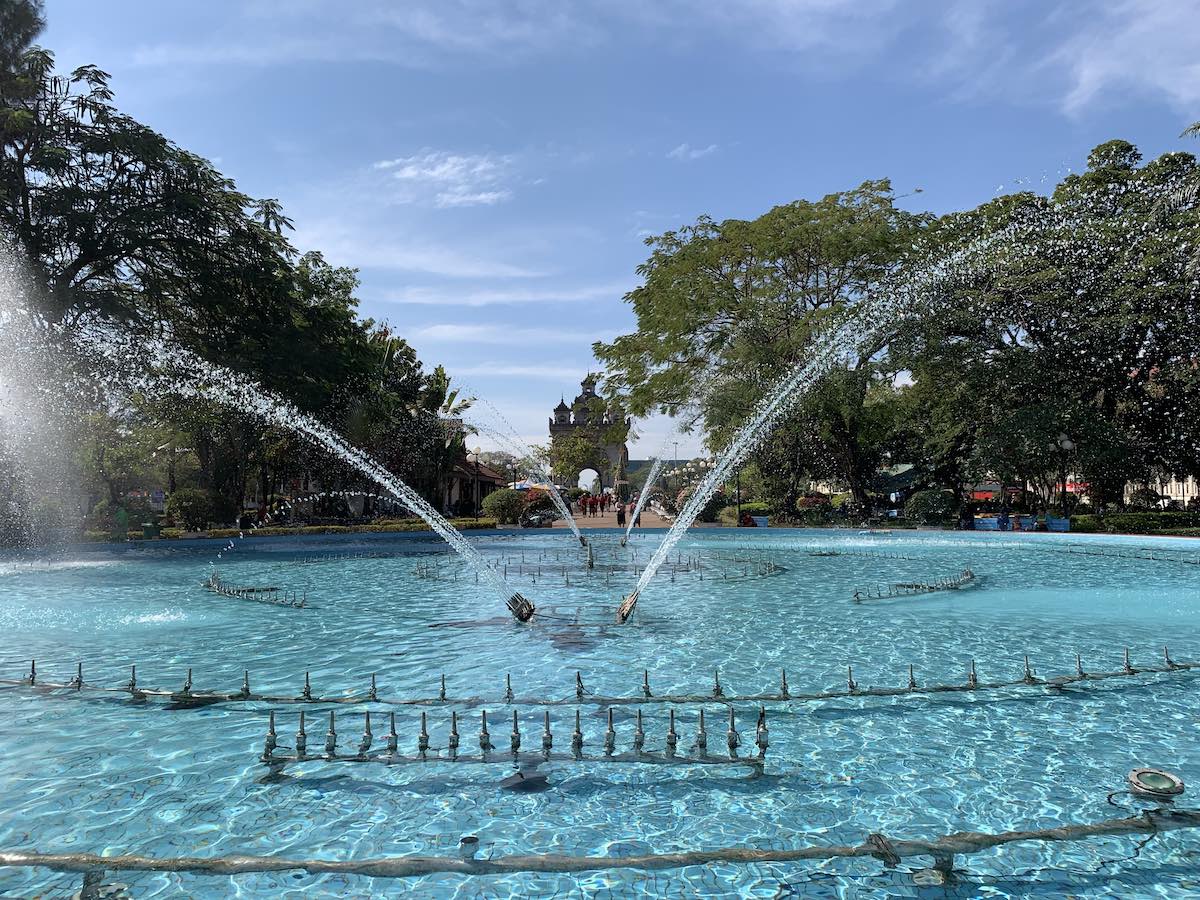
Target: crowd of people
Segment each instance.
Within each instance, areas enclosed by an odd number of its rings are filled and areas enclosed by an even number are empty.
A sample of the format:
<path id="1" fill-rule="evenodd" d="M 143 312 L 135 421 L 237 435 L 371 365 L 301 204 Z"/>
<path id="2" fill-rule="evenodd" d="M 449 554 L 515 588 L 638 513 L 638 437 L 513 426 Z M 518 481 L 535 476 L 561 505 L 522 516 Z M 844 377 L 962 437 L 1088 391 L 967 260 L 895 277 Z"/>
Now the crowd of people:
<path id="1" fill-rule="evenodd" d="M 633 513 L 634 503 L 625 504 L 611 494 L 605 492 L 598 494 L 586 494 L 578 498 L 576 502 L 578 514 L 582 517 L 599 517 L 607 515 L 610 510 L 615 510 L 617 526 L 625 526 L 627 519 L 627 514 Z M 634 522 L 634 527 L 640 527 L 640 512 Z"/>

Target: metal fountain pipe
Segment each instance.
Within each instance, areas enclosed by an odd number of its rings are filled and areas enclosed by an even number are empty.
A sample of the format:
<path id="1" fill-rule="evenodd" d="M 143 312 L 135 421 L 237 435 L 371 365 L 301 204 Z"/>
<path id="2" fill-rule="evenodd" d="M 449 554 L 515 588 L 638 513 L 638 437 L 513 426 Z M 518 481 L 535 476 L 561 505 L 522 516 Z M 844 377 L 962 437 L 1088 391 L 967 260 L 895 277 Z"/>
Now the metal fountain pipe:
<path id="1" fill-rule="evenodd" d="M 542 736 L 542 752 L 547 755 L 551 752 L 553 744 L 553 737 L 550 725 L 550 714 L 549 710 L 544 710 L 544 728 Z"/>
<path id="2" fill-rule="evenodd" d="M 707 755 L 707 733 L 705 727 L 704 710 L 702 706 L 698 713 L 698 720 L 695 744 L 697 754 L 702 757 Z"/>
<path id="3" fill-rule="evenodd" d="M 760 706 L 760 710 L 759 717 L 756 729 L 756 738 L 755 742 L 758 749 L 760 758 L 765 757 L 769 744 L 769 733 L 766 721 L 766 711 L 764 706 Z"/>
<path id="4" fill-rule="evenodd" d="M 582 755 L 583 745 L 583 736 L 581 730 L 581 719 L 580 712 L 577 708 L 575 712 L 575 728 L 572 734 L 571 747 L 571 752 L 577 759 Z"/>
<path id="5" fill-rule="evenodd" d="M 635 754 L 640 754 L 644 753 L 645 735 L 643 725 L 642 709 L 638 708 L 636 715 L 636 724 L 633 741 L 633 749 Z"/>
<path id="6" fill-rule="evenodd" d="M 310 678 L 310 673 L 306 671 L 304 678 L 304 684 L 301 696 L 302 699 L 308 701 L 312 700 L 312 696 Z"/>
<path id="7" fill-rule="evenodd" d="M 492 745 L 487 725 L 487 717 L 486 710 L 481 710 L 481 728 L 479 734 L 479 745 L 481 750 L 485 755 L 490 750 L 494 749 L 494 745 Z"/>
<path id="8" fill-rule="evenodd" d="M 377 686 L 376 679 L 376 674 L 372 673 L 370 677 L 370 687 L 367 696 L 367 701 L 374 702 L 378 700 Z"/>
<path id="9" fill-rule="evenodd" d="M 329 724 L 324 746 L 326 757 L 333 758 L 336 754 L 336 749 L 337 735 L 335 725 L 335 712 L 330 709 L 329 716 Z"/>
<path id="10" fill-rule="evenodd" d="M 267 762 L 272 761 L 273 753 L 277 746 L 277 737 L 275 727 L 275 722 L 274 711 L 269 711 L 268 730 L 265 739 L 263 752 L 261 756 L 262 761 Z"/>
<path id="11" fill-rule="evenodd" d="M 521 745 L 521 735 L 519 730 L 518 713 L 515 709 L 512 712 L 512 731 L 510 735 L 510 750 L 515 757 L 519 752 Z"/>
<path id="12" fill-rule="evenodd" d="M 457 716 L 456 712 L 452 711 L 451 716 L 451 728 L 448 739 L 447 747 L 451 760 L 456 758 L 460 742 L 460 738 L 457 727 Z"/>
<path id="13" fill-rule="evenodd" d="M 305 712 L 301 709 L 299 717 L 299 724 L 295 739 L 295 751 L 297 759 L 304 759 L 307 753 L 307 734 L 305 730 Z"/>
<path id="14" fill-rule="evenodd" d="M 672 706 L 669 710 L 669 725 L 666 737 L 666 756 L 669 758 L 675 757 L 676 753 L 678 741 L 678 737 L 675 726 L 675 711 Z"/>
<path id="15" fill-rule="evenodd" d="M 740 735 L 736 729 L 735 712 L 732 706 L 729 710 L 729 718 L 728 729 L 726 733 L 727 747 L 731 758 L 736 758 L 737 754 L 737 749 L 741 743 L 741 739 Z"/>
<path id="16" fill-rule="evenodd" d="M 389 730 L 386 739 L 385 749 L 390 754 L 395 754 L 398 750 L 398 736 L 395 725 L 395 714 L 394 711 L 389 714 Z"/>
<path id="17" fill-rule="evenodd" d="M 430 746 L 430 741 L 427 729 L 427 715 L 425 711 L 422 711 L 420 721 L 420 731 L 418 735 L 418 753 L 423 760 L 426 756 Z"/>
<path id="18" fill-rule="evenodd" d="M 613 710 L 610 706 L 607 712 L 607 727 L 604 738 L 604 751 L 606 756 L 612 756 L 615 750 L 616 733 L 615 735 Z"/>

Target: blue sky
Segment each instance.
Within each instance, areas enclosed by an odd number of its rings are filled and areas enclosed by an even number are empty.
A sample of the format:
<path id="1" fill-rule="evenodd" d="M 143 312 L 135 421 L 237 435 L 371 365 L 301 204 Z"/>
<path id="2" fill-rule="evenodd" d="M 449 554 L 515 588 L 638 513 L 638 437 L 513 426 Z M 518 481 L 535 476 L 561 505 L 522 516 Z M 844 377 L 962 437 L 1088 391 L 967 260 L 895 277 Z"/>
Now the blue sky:
<path id="1" fill-rule="evenodd" d="M 47 0 L 48 29 L 41 39 L 65 68 L 92 62 L 111 72 L 119 106 L 217 165 L 251 195 L 279 198 L 297 225 L 295 243 L 362 271 L 362 313 L 396 324 L 430 365 L 438 363 L 499 409 L 525 439 L 545 442 L 549 411 L 593 365 L 589 343 L 632 329 L 633 317 L 622 300 L 647 252 L 642 239 L 708 214 L 718 218 L 755 216 L 776 204 L 855 186 L 867 178 L 890 177 L 909 207 L 942 211 L 973 206 L 1005 190 L 1045 187 L 1083 163 L 1090 147 L 1114 137 L 1132 140 L 1148 155 L 1200 146 L 1177 135 L 1200 116 L 1200 5 L 1194 0 L 986 0 L 946 4 L 917 0 L 610 0 L 594 3 L 554 0 L 409 2 L 277 0 L 189 3 Z M 645 422 L 631 455 L 651 456 L 667 438 L 670 422 Z M 684 436 L 679 454 L 699 451 L 697 439 Z"/>

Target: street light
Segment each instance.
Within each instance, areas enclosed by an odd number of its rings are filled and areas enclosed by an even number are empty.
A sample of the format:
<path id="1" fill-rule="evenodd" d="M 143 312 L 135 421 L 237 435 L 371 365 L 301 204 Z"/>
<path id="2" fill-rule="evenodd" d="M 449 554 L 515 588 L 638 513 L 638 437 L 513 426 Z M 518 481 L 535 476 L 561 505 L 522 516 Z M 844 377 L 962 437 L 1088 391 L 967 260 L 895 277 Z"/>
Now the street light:
<path id="1" fill-rule="evenodd" d="M 481 452 L 481 448 L 477 446 L 472 452 L 467 455 L 468 462 L 472 463 L 474 467 L 473 496 L 473 517 L 478 520 L 480 511 L 479 496 L 479 455 Z"/>
<path id="2" fill-rule="evenodd" d="M 1068 515 L 1067 504 L 1067 471 L 1066 467 L 1067 455 L 1075 449 L 1076 445 L 1066 433 L 1059 433 L 1057 443 L 1061 451 L 1060 458 L 1062 493 L 1061 501 L 1064 518 Z"/>

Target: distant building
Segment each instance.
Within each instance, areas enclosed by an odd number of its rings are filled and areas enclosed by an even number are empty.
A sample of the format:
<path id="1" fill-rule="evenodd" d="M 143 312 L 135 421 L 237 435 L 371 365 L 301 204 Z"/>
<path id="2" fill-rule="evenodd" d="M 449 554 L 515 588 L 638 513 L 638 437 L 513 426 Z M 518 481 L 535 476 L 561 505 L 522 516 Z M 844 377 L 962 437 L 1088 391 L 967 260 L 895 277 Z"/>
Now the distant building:
<path id="1" fill-rule="evenodd" d="M 581 391 L 571 405 L 567 405 L 564 397 L 554 409 L 548 423 L 552 457 L 556 443 L 560 443 L 568 436 L 580 436 L 592 445 L 592 453 L 580 468 L 581 472 L 589 468 L 596 470 L 602 487 L 619 487 L 624 484 L 628 463 L 628 452 L 626 441 L 631 423 L 619 405 L 606 403 L 596 392 L 597 376 L 590 374 L 581 381 Z"/>

